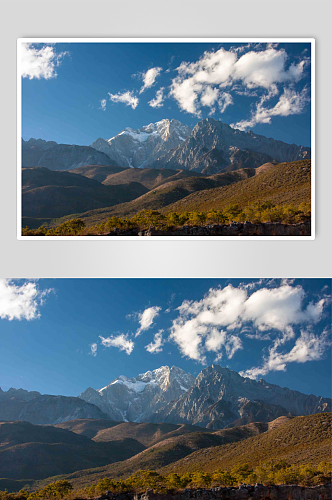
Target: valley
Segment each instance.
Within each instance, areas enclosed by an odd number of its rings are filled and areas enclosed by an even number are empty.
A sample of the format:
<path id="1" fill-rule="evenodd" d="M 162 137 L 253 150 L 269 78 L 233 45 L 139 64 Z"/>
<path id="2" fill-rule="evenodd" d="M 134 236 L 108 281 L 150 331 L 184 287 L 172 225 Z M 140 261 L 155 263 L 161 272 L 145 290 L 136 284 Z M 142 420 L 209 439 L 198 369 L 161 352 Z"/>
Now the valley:
<path id="1" fill-rule="evenodd" d="M 198 485 L 195 474 L 210 474 L 211 478 L 221 470 L 233 475 L 235 469 L 245 462 L 252 475 L 258 474 L 258 466 L 271 460 L 280 461 L 297 470 L 305 464 L 318 468 L 329 461 L 332 416 L 330 399 L 302 393 L 268 383 L 262 379 L 257 382 L 219 365 L 213 365 L 202 370 L 196 378 L 177 367 L 164 366 L 131 378 L 121 375 L 99 390 L 88 388 L 78 397 L 53 396 L 17 389 L 0 392 L 0 489 L 7 488 L 14 492 L 23 487 L 33 490 L 47 487 L 57 481 L 66 481 L 77 491 L 87 488 L 103 488 L 104 478 L 131 483 L 135 474 L 158 474 L 161 482 L 170 482 L 174 475 L 184 475 L 192 486 Z"/>
<path id="2" fill-rule="evenodd" d="M 218 121 L 207 119 L 198 123 L 193 130 L 174 120 L 165 120 L 134 130 L 128 127 L 114 137 L 106 141 L 100 138 L 89 146 L 70 146 L 32 139 L 22 142 L 22 227 L 31 229 L 22 232 L 25 236 L 37 234 L 33 231 L 42 226 L 47 230 L 39 230 L 38 235 L 101 235 L 110 232 L 111 227 L 147 229 L 153 224 L 153 219 L 143 223 L 141 215 L 153 211 L 160 213 L 158 225 L 164 231 L 179 227 L 184 224 L 191 226 L 218 223 L 209 213 L 214 210 L 223 213 L 224 223 L 250 221 L 291 223 L 302 222 L 310 218 L 311 191 L 311 150 L 302 146 L 290 145 L 248 132 L 242 132 Z M 84 229 L 74 233 L 67 229 L 47 232 L 73 219 L 81 219 Z M 195 221 L 191 215 L 180 222 L 174 217 L 164 221 L 168 214 L 175 214 L 179 216 L 200 211 L 205 222 Z M 265 211 L 263 218 L 252 212 L 252 205 L 268 203 L 273 213 Z M 227 213 L 227 208 L 237 206 L 237 213 Z M 292 218 L 282 211 L 291 206 Z M 307 205 L 306 214 L 300 207 Z"/>

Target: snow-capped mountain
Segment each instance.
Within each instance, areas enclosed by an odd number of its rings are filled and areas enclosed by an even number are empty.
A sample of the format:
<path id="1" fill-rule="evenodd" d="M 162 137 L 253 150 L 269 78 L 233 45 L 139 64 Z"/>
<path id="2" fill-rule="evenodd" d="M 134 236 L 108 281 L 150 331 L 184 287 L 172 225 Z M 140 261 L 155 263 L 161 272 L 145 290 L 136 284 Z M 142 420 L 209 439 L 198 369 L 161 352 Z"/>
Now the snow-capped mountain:
<path id="1" fill-rule="evenodd" d="M 176 120 L 163 119 L 161 121 L 144 126 L 140 129 L 134 129 L 127 127 L 114 137 L 107 140 L 100 138 L 90 145 L 97 150 L 107 154 L 117 165 L 124 167 L 148 168 L 157 159 L 186 140 L 191 134 L 191 128 Z"/>
<path id="2" fill-rule="evenodd" d="M 313 395 L 304 394 L 297 391 L 271 384 L 262 379 L 258 381 L 243 377 L 238 373 L 218 365 L 213 365 L 202 370 L 196 378 L 177 367 L 164 366 L 131 378 L 121 375 L 99 391 L 88 387 L 79 397 L 54 396 L 14 389 L 4 392 L 0 388 L 0 421 L 24 420 L 32 423 L 53 425 L 70 420 L 86 418 L 93 419 L 108 419 L 119 421 L 184 424 L 191 424 L 211 429 L 219 429 L 241 425 L 253 422 L 269 422 L 281 416 L 296 416 L 327 412 L 331 412 L 331 399 Z"/>
<path id="3" fill-rule="evenodd" d="M 219 172 L 236 170 L 240 168 L 255 168 L 267 162 L 287 162 L 311 158 L 311 148 L 287 143 L 260 135 L 256 134 L 251 131 L 245 132 L 233 128 L 223 122 L 208 118 L 197 123 L 193 130 L 176 120 L 165 119 L 156 123 L 152 123 L 137 130 L 127 127 L 114 137 L 107 140 L 99 138 L 90 146 L 108 155 L 111 160 L 122 167 L 182 169 L 195 171 L 210 175 Z"/>
<path id="4" fill-rule="evenodd" d="M 309 395 L 268 383 L 262 379 L 258 381 L 243 377 L 236 372 L 217 365 L 213 365 L 202 370 L 197 377 L 193 386 L 185 393 L 159 410 L 150 418 L 150 422 L 186 423 L 214 429 L 220 429 L 226 426 L 242 425 L 252 422 L 263 421 L 267 422 L 284 415 L 307 415 L 331 411 L 331 399 Z"/>
<path id="5" fill-rule="evenodd" d="M 141 422 L 148 421 L 150 416 L 160 408 L 184 393 L 194 384 L 195 378 L 181 369 L 176 367 L 163 366 L 158 369 L 141 374 L 134 378 L 128 378 L 124 376 L 119 376 L 107 386 L 99 390 L 89 388 L 82 393 L 79 397 L 84 400 L 97 406 L 113 420 L 118 420 Z"/>
<path id="6" fill-rule="evenodd" d="M 252 131 L 245 132 L 235 129 L 220 121 L 209 118 L 197 123 L 189 137 L 174 149 L 159 157 L 154 163 L 153 168 L 187 169 L 211 175 L 221 171 L 229 171 L 247 167 L 255 168 L 266 162 L 288 162 L 311 158 L 311 148 L 291 144 L 256 134 Z"/>

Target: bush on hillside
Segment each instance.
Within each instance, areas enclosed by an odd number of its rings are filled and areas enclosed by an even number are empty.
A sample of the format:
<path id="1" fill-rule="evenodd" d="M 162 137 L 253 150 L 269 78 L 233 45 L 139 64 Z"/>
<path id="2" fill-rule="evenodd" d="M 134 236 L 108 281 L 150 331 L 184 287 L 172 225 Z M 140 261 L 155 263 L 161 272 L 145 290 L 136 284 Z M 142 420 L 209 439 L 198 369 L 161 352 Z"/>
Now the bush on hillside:
<path id="1" fill-rule="evenodd" d="M 311 213 L 310 203 L 302 203 L 297 207 L 290 205 L 273 205 L 270 201 L 254 202 L 242 209 L 238 204 L 231 204 L 223 210 L 217 210 L 213 209 L 207 212 L 195 211 L 181 213 L 173 212 L 166 214 L 161 213 L 155 210 L 143 210 L 136 214 L 130 218 L 123 218 L 114 216 L 110 218 L 105 222 L 86 228 L 84 222 L 80 219 L 72 219 L 64 222 L 55 228 L 47 229 L 43 226 L 35 230 L 30 229 L 27 227 L 22 230 L 22 235 L 27 236 L 51 236 L 100 235 L 109 233 L 115 229 L 122 230 L 128 230 L 132 229 L 145 230 L 152 226 L 158 229 L 163 230 L 179 227 L 186 225 L 191 226 L 203 226 L 207 224 L 229 224 L 232 222 L 243 222 L 247 221 L 255 223 L 278 222 L 288 224 L 292 224 L 306 221 L 310 219 Z"/>
<path id="2" fill-rule="evenodd" d="M 212 486 L 220 486 L 225 487 L 236 486 L 240 484 L 254 484 L 259 481 L 265 485 L 275 485 L 280 484 L 309 486 L 331 482 L 331 474 L 332 468 L 331 463 L 322 462 L 316 466 L 309 464 L 294 465 L 288 463 L 284 460 L 272 460 L 258 465 L 253 468 L 247 463 L 241 463 L 233 467 L 230 471 L 219 469 L 211 473 L 204 471 L 199 471 L 181 474 L 177 473 L 172 473 L 164 477 L 154 470 L 139 470 L 124 480 L 105 477 L 99 480 L 97 484 L 92 484 L 78 490 L 73 490 L 71 483 L 65 480 L 56 481 L 35 492 L 30 493 L 24 489 L 16 493 L 10 493 L 6 490 L 0 493 L 0 500 L 36 500 L 45 499 L 49 500 L 60 499 L 91 498 L 109 491 L 114 493 L 133 492 L 139 493 L 151 488 L 155 492 L 165 493 L 168 488 L 175 490 L 181 490 L 185 488 L 208 488 Z"/>

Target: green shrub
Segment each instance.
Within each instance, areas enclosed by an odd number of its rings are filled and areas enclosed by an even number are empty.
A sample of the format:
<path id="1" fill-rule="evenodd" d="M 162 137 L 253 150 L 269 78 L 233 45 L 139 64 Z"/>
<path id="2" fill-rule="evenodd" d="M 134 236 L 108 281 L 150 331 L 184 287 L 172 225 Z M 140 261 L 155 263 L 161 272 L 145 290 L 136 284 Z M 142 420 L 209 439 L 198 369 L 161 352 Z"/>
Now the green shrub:
<path id="1" fill-rule="evenodd" d="M 308 220 L 311 214 L 310 204 L 306 203 L 302 203 L 297 207 L 290 205 L 275 205 L 269 201 L 259 201 L 250 204 L 242 208 L 237 204 L 231 204 L 222 210 L 211 209 L 207 212 L 195 210 L 190 212 L 186 211 L 181 213 L 175 212 L 171 212 L 164 214 L 156 210 L 142 210 L 130 218 L 113 216 L 106 221 L 86 228 L 84 222 L 80 219 L 72 219 L 64 222 L 54 228 L 48 229 L 43 226 L 35 230 L 27 228 L 22 229 L 22 235 L 27 236 L 42 236 L 101 235 L 113 231 L 114 229 L 123 230 L 137 229 L 138 230 L 145 230 L 152 226 L 164 231 L 169 227 L 180 227 L 184 225 L 195 226 L 203 226 L 207 224 L 228 224 L 233 221 L 238 222 L 249 221 L 253 223 L 278 222 L 289 224 L 297 223 Z"/>

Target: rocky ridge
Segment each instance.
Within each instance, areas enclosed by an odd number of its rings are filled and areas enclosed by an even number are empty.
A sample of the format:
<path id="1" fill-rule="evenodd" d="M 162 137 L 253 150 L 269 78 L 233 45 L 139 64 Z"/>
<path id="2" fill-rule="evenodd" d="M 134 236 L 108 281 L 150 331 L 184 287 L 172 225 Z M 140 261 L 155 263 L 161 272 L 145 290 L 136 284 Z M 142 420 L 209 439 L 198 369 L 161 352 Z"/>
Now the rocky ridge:
<path id="1" fill-rule="evenodd" d="M 309 395 L 268 383 L 262 379 L 258 381 L 243 377 L 235 372 L 217 365 L 213 365 L 202 370 L 197 377 L 193 386 L 184 394 L 157 411 L 151 418 L 151 422 L 173 422 L 197 425 L 211 429 L 219 429 L 229 426 L 240 425 L 256 421 L 269 421 L 284 415 L 307 415 L 331 411 L 331 399 Z"/>
<path id="2" fill-rule="evenodd" d="M 58 144 L 52 141 L 47 141 L 31 139 L 27 141 L 22 140 L 22 167 L 44 167 L 53 170 L 69 170 L 88 165 L 114 165 L 110 158 L 104 153 L 88 146 L 71 145 L 63 144 Z"/>
<path id="3" fill-rule="evenodd" d="M 120 166 L 125 167 L 147 168 L 152 165 L 155 160 L 170 150 L 178 146 L 191 134 L 191 128 L 174 119 L 171 120 L 165 119 L 158 122 L 147 125 L 135 130 L 129 127 L 127 127 L 115 136 L 107 140 L 99 138 L 90 145 L 92 147 L 106 154 Z"/>
<path id="4" fill-rule="evenodd" d="M 34 424 L 43 424 L 54 425 L 63 422 L 80 418 L 84 418 L 103 419 L 108 418 L 99 408 L 76 397 L 57 396 L 49 395 L 42 395 L 38 392 L 34 391 L 29 392 L 22 389 L 14 389 L 12 388 L 7 391 L 0 390 L 0 421 L 12 421 L 21 420 Z"/>
<path id="5" fill-rule="evenodd" d="M 128 378 L 124 376 L 119 376 L 107 386 L 99 390 L 95 390 L 90 387 L 82 393 L 79 397 L 84 400 L 97 406 L 113 420 L 118 420 L 138 422 L 149 421 L 150 416 L 156 411 L 170 401 L 185 393 L 193 384 L 195 380 L 193 376 L 174 366 L 173 367 L 163 366 L 158 369 L 141 374 L 134 378 Z"/>
<path id="6" fill-rule="evenodd" d="M 67 170 L 89 165 L 110 165 L 128 168 L 128 167 L 161 169 L 177 169 L 190 170 L 208 175 L 245 168 L 256 168 L 267 162 L 288 162 L 311 158 L 311 148 L 284 142 L 256 134 L 252 131 L 244 132 L 234 128 L 220 121 L 209 118 L 197 123 L 193 130 L 175 119 L 166 119 L 135 129 L 127 127 L 116 135 L 107 140 L 99 138 L 89 146 L 58 144 L 53 141 L 46 141 L 39 139 L 22 140 L 22 166 L 27 167 L 41 166 L 55 170 Z"/>
<path id="7" fill-rule="evenodd" d="M 226 170 L 234 170 L 245 167 L 252 168 L 258 167 L 264 163 L 273 161 L 286 162 L 311 158 L 311 148 L 291 144 L 256 134 L 252 131 L 244 132 L 233 128 L 223 122 L 208 118 L 197 123 L 189 137 L 184 142 L 155 161 L 154 168 L 177 168 L 193 170 L 204 173 L 211 174 Z"/>

